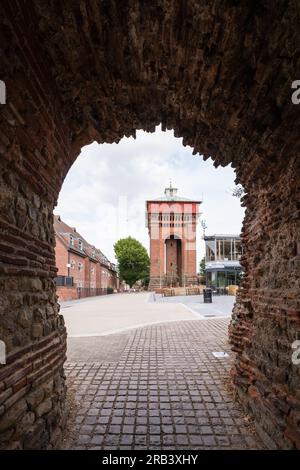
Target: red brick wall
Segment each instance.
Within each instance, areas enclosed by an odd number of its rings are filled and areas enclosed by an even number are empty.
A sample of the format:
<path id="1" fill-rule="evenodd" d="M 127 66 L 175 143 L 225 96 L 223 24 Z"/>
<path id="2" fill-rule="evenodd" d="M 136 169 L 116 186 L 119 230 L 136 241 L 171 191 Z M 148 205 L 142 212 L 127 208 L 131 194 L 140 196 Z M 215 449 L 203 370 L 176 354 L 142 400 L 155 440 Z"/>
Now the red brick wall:
<path id="1" fill-rule="evenodd" d="M 93 261 L 87 257 L 84 261 L 85 263 L 85 287 L 96 288 L 100 288 L 101 286 L 99 280 L 99 275 L 97 278 L 97 264 L 100 264 Z M 98 284 L 97 286 L 97 282 L 98 280 Z"/>
<path id="2" fill-rule="evenodd" d="M 73 277 L 74 285 L 78 287 L 89 287 L 88 278 L 86 275 L 86 267 L 85 258 L 82 257 L 72 252 L 70 254 L 70 262 L 71 266 L 70 271 L 70 276 L 72 276 Z M 79 263 L 81 263 L 83 269 L 79 270 Z M 73 267 L 72 264 L 72 260 L 75 264 Z"/>
<path id="3" fill-rule="evenodd" d="M 197 273 L 196 254 L 196 221 L 195 217 L 198 213 L 199 203 L 193 202 L 194 203 L 182 202 L 171 203 L 165 202 L 161 203 L 148 201 L 147 206 L 148 214 L 157 213 L 162 214 L 162 220 L 150 219 L 149 224 L 150 248 L 150 278 L 154 279 L 164 275 L 170 273 L 171 269 L 170 263 L 177 264 L 179 268 L 179 276 L 185 275 L 186 280 L 196 278 Z M 181 248 L 181 255 L 178 257 L 176 246 L 177 242 L 175 241 L 172 248 L 169 238 L 173 235 L 182 241 Z M 169 216 L 174 213 L 174 218 L 164 220 L 164 216 Z M 176 219 L 177 215 L 183 216 L 183 219 Z M 185 216 L 193 217 L 186 221 Z M 166 245 L 166 254 L 165 251 L 165 243 Z"/>
<path id="4" fill-rule="evenodd" d="M 74 300 L 78 298 L 77 290 L 75 286 L 72 287 L 58 286 L 56 290 L 57 295 L 60 301 Z"/>
<path id="5" fill-rule="evenodd" d="M 100 265 L 100 263 L 94 261 L 87 257 L 83 257 L 72 252 L 68 253 L 68 249 L 58 237 L 56 237 L 56 244 L 55 249 L 56 263 L 58 270 L 58 275 L 70 276 L 73 277 L 74 287 L 93 288 L 103 288 L 112 287 L 117 288 L 117 279 L 115 273 L 106 267 Z M 79 271 L 79 263 L 82 263 L 82 269 Z M 71 266 L 68 271 L 67 264 L 70 262 Z M 73 266 L 72 261 L 76 264 Z"/>
<path id="6" fill-rule="evenodd" d="M 190 241 L 185 241 L 183 244 L 183 269 L 184 273 L 188 276 L 193 277 L 197 275 L 196 256 L 196 250 L 194 247 L 194 242 L 191 243 Z"/>
<path id="7" fill-rule="evenodd" d="M 163 243 L 161 239 L 155 239 L 151 238 L 150 241 L 150 277 L 159 276 L 160 272 L 160 270 L 163 275 L 164 269 L 164 247 Z"/>
<path id="8" fill-rule="evenodd" d="M 58 270 L 57 274 L 59 275 L 66 276 L 68 275 L 68 270 L 67 266 L 68 262 L 68 251 L 64 244 L 60 241 L 58 237 L 56 237 L 55 255 L 56 263 Z"/>
<path id="9" fill-rule="evenodd" d="M 89 274 L 90 280 L 89 278 L 90 287 L 93 288 L 98 288 L 102 286 L 98 285 L 97 284 L 97 263 L 93 262 L 94 261 L 89 260 L 89 264 L 88 268 L 89 270 Z"/>
<path id="10" fill-rule="evenodd" d="M 100 264 L 101 263 L 97 263 L 96 266 L 96 282 L 97 288 L 101 288 L 102 286 L 102 278 L 101 276 L 102 268 Z"/>
<path id="11" fill-rule="evenodd" d="M 113 275 L 113 287 L 119 291 L 120 287 L 119 279 L 116 272 L 114 272 Z"/>
<path id="12" fill-rule="evenodd" d="M 90 287 L 90 262 L 89 258 L 85 258 L 82 263 L 84 263 L 84 285 L 80 286 L 83 287 Z"/>
<path id="13" fill-rule="evenodd" d="M 166 274 L 171 274 L 171 273 L 180 275 L 182 269 L 181 256 L 181 249 L 182 251 L 181 241 L 177 239 L 168 239 L 165 241 L 166 249 Z"/>
<path id="14" fill-rule="evenodd" d="M 101 266 L 101 286 L 102 288 L 106 288 L 110 285 L 109 282 L 110 279 L 108 274 L 109 274 L 108 268 Z"/>

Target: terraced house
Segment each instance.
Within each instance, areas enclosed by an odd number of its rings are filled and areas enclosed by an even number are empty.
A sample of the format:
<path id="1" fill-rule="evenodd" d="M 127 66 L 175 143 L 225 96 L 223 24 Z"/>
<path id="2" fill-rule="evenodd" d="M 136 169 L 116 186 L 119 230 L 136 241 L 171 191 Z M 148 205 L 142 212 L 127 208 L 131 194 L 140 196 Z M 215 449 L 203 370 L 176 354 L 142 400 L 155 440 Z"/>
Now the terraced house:
<path id="1" fill-rule="evenodd" d="M 77 232 L 76 227 L 71 227 L 61 220 L 60 216 L 54 215 L 54 224 L 56 243 L 55 249 L 56 263 L 58 270 L 56 279 L 57 293 L 61 300 L 68 300 L 91 296 L 107 294 L 119 289 L 119 281 L 115 264 L 111 263 L 99 249 L 87 242 L 81 234 Z"/>

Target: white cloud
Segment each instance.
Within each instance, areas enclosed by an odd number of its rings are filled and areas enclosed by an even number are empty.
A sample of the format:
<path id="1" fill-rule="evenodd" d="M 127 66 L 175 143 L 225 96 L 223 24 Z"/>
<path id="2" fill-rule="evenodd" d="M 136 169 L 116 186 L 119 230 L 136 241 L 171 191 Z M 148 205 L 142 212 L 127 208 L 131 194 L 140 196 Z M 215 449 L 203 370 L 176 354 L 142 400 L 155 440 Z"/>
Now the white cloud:
<path id="1" fill-rule="evenodd" d="M 65 222 L 74 227 L 89 241 L 101 249 L 110 259 L 114 260 L 113 245 L 119 238 L 130 235 L 141 241 L 147 249 L 149 244 L 148 235 L 145 225 L 145 200 L 162 195 L 171 178 L 181 196 L 203 201 L 200 207 L 202 218 L 206 220 L 207 234 L 220 233 L 240 233 L 244 210 L 240 205 L 239 200 L 231 195 L 230 191 L 234 186 L 235 173 L 231 166 L 215 169 L 211 160 L 204 162 L 201 156 L 193 156 L 191 148 L 182 146 L 182 139 L 175 138 L 172 131 L 163 132 L 158 128 L 154 134 L 138 131 L 136 141 L 132 138 L 123 138 L 119 144 L 106 144 L 100 145 L 95 142 L 83 149 L 67 175 L 61 191 L 55 213 L 60 215 Z M 198 226 L 198 259 L 202 258 L 204 251 L 204 243 L 201 239 L 202 229 Z"/>

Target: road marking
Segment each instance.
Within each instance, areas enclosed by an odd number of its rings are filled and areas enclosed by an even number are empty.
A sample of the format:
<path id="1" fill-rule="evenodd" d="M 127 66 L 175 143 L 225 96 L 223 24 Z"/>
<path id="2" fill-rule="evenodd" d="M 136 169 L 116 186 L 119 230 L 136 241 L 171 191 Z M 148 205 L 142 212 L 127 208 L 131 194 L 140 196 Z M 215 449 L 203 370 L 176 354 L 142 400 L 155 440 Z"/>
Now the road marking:
<path id="1" fill-rule="evenodd" d="M 213 312 L 208 312 L 205 314 L 197 311 L 183 303 L 178 303 L 178 305 L 182 305 L 183 306 L 199 318 L 205 320 L 213 318 L 222 318 L 231 317 L 231 313 L 229 313 L 227 314 L 218 309 L 214 309 L 214 312 L 218 312 L 222 314 L 221 315 L 212 317 L 213 314 L 214 316 Z M 209 314 L 211 317 L 208 317 Z"/>
<path id="2" fill-rule="evenodd" d="M 204 320 L 205 318 L 202 314 L 196 311 L 189 307 L 185 304 L 184 303 L 180 303 L 178 304 L 184 307 L 196 316 L 196 317 Z"/>

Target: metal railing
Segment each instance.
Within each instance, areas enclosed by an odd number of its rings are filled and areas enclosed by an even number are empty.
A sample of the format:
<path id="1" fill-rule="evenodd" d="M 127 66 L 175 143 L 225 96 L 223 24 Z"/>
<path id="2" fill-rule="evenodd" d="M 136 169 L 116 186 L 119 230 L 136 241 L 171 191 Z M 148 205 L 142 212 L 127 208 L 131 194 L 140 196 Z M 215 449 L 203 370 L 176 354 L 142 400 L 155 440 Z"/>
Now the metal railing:
<path id="1" fill-rule="evenodd" d="M 55 278 L 55 280 L 56 286 L 61 287 L 65 286 L 68 287 L 73 287 L 74 283 L 73 282 L 73 277 L 69 276 L 62 276 L 60 275 Z"/>
<path id="2" fill-rule="evenodd" d="M 95 288 L 81 287 L 77 287 L 77 294 L 79 299 L 81 298 L 88 297 L 104 295 L 107 295 L 109 292 L 108 288 Z"/>

